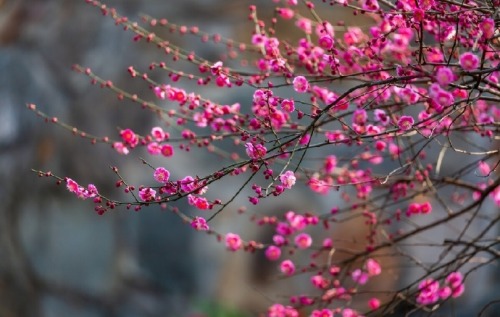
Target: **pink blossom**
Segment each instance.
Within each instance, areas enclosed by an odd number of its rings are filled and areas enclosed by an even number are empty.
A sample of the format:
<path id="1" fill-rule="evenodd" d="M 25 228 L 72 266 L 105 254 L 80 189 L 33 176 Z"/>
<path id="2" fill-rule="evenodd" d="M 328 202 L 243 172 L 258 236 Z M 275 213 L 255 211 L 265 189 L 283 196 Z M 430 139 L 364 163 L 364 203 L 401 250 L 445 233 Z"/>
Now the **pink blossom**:
<path id="1" fill-rule="evenodd" d="M 380 8 L 378 3 L 377 0 L 362 0 L 362 8 L 369 11 L 376 11 Z"/>
<path id="2" fill-rule="evenodd" d="M 329 35 L 323 35 L 319 40 L 319 45 L 323 48 L 327 50 L 329 50 L 333 48 L 334 41 L 332 37 Z"/>
<path id="3" fill-rule="evenodd" d="M 287 20 L 293 18 L 294 14 L 294 11 L 292 9 L 288 8 L 279 8 L 278 11 L 279 14 L 282 18 Z"/>
<path id="4" fill-rule="evenodd" d="M 313 310 L 310 316 L 311 317 L 333 317 L 334 315 L 332 311 L 330 309 L 324 308 L 325 309 L 317 310 Z"/>
<path id="5" fill-rule="evenodd" d="M 279 259 L 281 255 L 281 250 L 279 247 L 272 245 L 268 247 L 265 252 L 265 256 L 271 261 L 275 261 Z"/>
<path id="6" fill-rule="evenodd" d="M 328 287 L 329 281 L 322 276 L 320 275 L 315 275 L 311 277 L 311 282 L 314 287 L 321 289 Z"/>
<path id="7" fill-rule="evenodd" d="M 369 306 L 371 310 L 375 310 L 379 308 L 380 306 L 380 300 L 378 298 L 372 297 L 374 298 L 370 298 L 368 302 L 368 306 Z"/>
<path id="8" fill-rule="evenodd" d="M 259 159 L 264 157 L 266 155 L 267 151 L 267 150 L 263 145 L 259 144 L 253 145 L 255 144 L 250 143 L 246 143 L 245 145 L 246 149 L 246 152 L 249 157 L 255 160 L 255 159 Z"/>
<path id="9" fill-rule="evenodd" d="M 424 305 L 428 305 L 436 303 L 439 299 L 439 283 L 433 279 L 429 278 L 420 282 L 419 287 L 418 287 L 420 291 L 418 295 L 417 296 L 417 303 Z"/>
<path id="10" fill-rule="evenodd" d="M 487 176 L 491 173 L 491 169 L 488 163 L 481 161 L 478 163 L 478 167 L 481 176 Z"/>
<path id="11" fill-rule="evenodd" d="M 398 126 L 401 130 L 405 131 L 409 130 L 413 127 L 414 121 L 414 119 L 410 116 L 401 116 L 401 117 L 398 121 Z"/>
<path id="12" fill-rule="evenodd" d="M 353 116 L 353 120 L 352 118 L 353 123 L 360 125 L 364 125 L 366 123 L 367 119 L 367 114 L 366 110 L 362 109 L 358 109 L 354 111 Z"/>
<path id="13" fill-rule="evenodd" d="M 472 71 L 478 68 L 480 60 L 479 59 L 476 55 L 470 52 L 466 52 L 462 54 L 461 54 L 459 58 L 459 62 L 462 68 L 467 71 Z"/>
<path id="14" fill-rule="evenodd" d="M 495 30 L 495 21 L 491 18 L 485 18 L 479 25 L 479 27 L 482 32 L 483 36 L 485 39 L 489 39 L 494 36 Z"/>
<path id="15" fill-rule="evenodd" d="M 333 173 L 336 167 L 337 163 L 337 159 L 335 155 L 329 155 L 325 158 L 324 165 L 324 169 L 327 174 L 329 174 Z"/>
<path id="16" fill-rule="evenodd" d="M 306 233 L 301 233 L 297 235 L 294 240 L 296 246 L 300 249 L 304 249 L 309 248 L 312 244 L 312 239 L 310 235 Z"/>
<path id="17" fill-rule="evenodd" d="M 284 260 L 280 265 L 280 269 L 282 273 L 289 276 L 294 274 L 295 270 L 295 266 L 293 262 L 290 260 Z"/>
<path id="18" fill-rule="evenodd" d="M 310 20 L 306 18 L 299 18 L 296 23 L 296 26 L 303 30 L 306 34 L 311 34 L 312 32 L 312 25 L 311 20 Z"/>
<path id="19" fill-rule="evenodd" d="M 199 231 L 205 231 L 209 230 L 209 227 L 206 221 L 203 217 L 194 217 L 191 223 L 191 227 Z"/>
<path id="20" fill-rule="evenodd" d="M 133 148 L 134 147 L 138 144 L 139 139 L 135 133 L 130 129 L 124 129 L 126 130 L 121 130 L 120 135 L 124 143 L 128 144 L 129 146 Z"/>
<path id="21" fill-rule="evenodd" d="M 166 157 L 170 157 L 173 156 L 174 152 L 174 149 L 172 145 L 168 144 L 163 144 L 165 145 L 161 145 L 160 148 L 161 154 Z"/>
<path id="22" fill-rule="evenodd" d="M 125 155 L 129 154 L 129 149 L 121 142 L 116 142 L 114 143 L 113 144 L 113 148 L 119 153 L 123 155 Z"/>
<path id="23" fill-rule="evenodd" d="M 355 269 L 351 274 L 353 281 L 361 285 L 362 285 L 366 284 L 369 278 L 368 274 L 359 269 Z"/>
<path id="24" fill-rule="evenodd" d="M 448 67 L 440 67 L 437 71 L 435 75 L 436 81 L 442 86 L 446 86 L 451 83 L 455 80 L 455 76 L 451 69 Z"/>
<path id="25" fill-rule="evenodd" d="M 160 183 L 167 183 L 169 179 L 170 175 L 170 172 L 166 169 L 163 167 L 159 167 L 155 169 L 154 176 L 155 180 Z"/>
<path id="26" fill-rule="evenodd" d="M 239 235 L 237 234 L 231 233 L 227 233 L 225 239 L 226 246 L 229 250 L 234 251 L 236 251 L 241 248 L 243 244 L 241 239 Z"/>
<path id="27" fill-rule="evenodd" d="M 76 194 L 78 191 L 80 187 L 77 182 L 69 178 L 66 178 L 66 186 L 69 191 Z"/>
<path id="28" fill-rule="evenodd" d="M 293 81 L 293 86 L 295 91 L 299 93 L 303 93 L 307 92 L 310 87 L 308 80 L 303 76 L 296 76 Z"/>
<path id="29" fill-rule="evenodd" d="M 380 122 L 381 123 L 385 126 L 385 125 L 389 124 L 390 120 L 389 116 L 388 116 L 384 110 L 379 109 L 375 109 L 374 112 L 375 120 Z"/>
<path id="30" fill-rule="evenodd" d="M 147 151 L 152 155 L 157 155 L 161 154 L 161 148 L 157 142 L 152 142 L 147 145 Z"/>
<path id="31" fill-rule="evenodd" d="M 289 113 L 293 112 L 295 110 L 295 106 L 294 101 L 293 99 L 283 99 L 283 101 L 281 103 L 281 108 L 285 111 Z"/>
<path id="32" fill-rule="evenodd" d="M 293 171 L 287 171 L 280 175 L 280 180 L 284 188 L 291 189 L 294 184 L 295 184 L 296 180 L 296 178 Z"/>
<path id="33" fill-rule="evenodd" d="M 140 199 L 146 202 L 153 201 L 155 198 L 156 192 L 154 189 L 145 187 L 139 190 L 139 195 Z"/>
<path id="34" fill-rule="evenodd" d="M 165 133 L 161 127 L 153 127 L 151 133 L 152 137 L 158 142 L 162 142 L 165 138 Z"/>
<path id="35" fill-rule="evenodd" d="M 193 206 L 201 210 L 206 210 L 211 208 L 211 206 L 207 199 L 205 197 L 201 197 L 190 194 L 187 198 L 188 198 L 188 203 Z"/>
<path id="36" fill-rule="evenodd" d="M 367 260 L 366 265 L 366 269 L 370 277 L 371 276 L 376 276 L 381 274 L 382 270 L 380 264 L 375 260 L 370 258 L 370 259 Z"/>

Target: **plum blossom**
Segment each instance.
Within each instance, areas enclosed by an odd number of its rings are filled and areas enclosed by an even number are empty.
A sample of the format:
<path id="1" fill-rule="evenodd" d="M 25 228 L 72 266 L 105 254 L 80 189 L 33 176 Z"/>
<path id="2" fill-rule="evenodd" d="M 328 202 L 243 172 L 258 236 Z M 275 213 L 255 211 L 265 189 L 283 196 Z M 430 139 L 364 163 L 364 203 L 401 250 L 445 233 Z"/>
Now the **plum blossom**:
<path id="1" fill-rule="evenodd" d="M 467 71 L 472 71 L 478 68 L 480 60 L 479 59 L 476 55 L 470 52 L 466 52 L 462 54 L 461 54 L 459 58 L 459 62 L 462 68 Z"/>
<path id="2" fill-rule="evenodd" d="M 413 117 L 409 116 L 401 116 L 401 117 L 398 121 L 398 126 L 401 130 L 405 131 L 409 130 L 413 127 L 414 121 Z"/>
<path id="3" fill-rule="evenodd" d="M 154 189 L 145 187 L 139 190 L 139 196 L 142 201 L 146 202 L 153 201 L 155 198 L 156 192 Z"/>
<path id="4" fill-rule="evenodd" d="M 231 251 L 236 251 L 241 248 L 243 244 L 241 239 L 239 235 L 237 234 L 231 233 L 227 233 L 225 239 L 226 247 Z"/>
<path id="5" fill-rule="evenodd" d="M 275 261 L 279 259 L 281 255 L 281 250 L 279 247 L 272 245 L 266 249 L 265 254 L 266 258 L 270 260 L 271 261 Z"/>
<path id="6" fill-rule="evenodd" d="M 289 276 L 294 274 L 295 270 L 295 266 L 293 262 L 290 260 L 284 260 L 280 265 L 280 269 L 282 273 Z"/>
<path id="7" fill-rule="evenodd" d="M 305 249 L 309 248 L 312 244 L 312 239 L 310 235 L 306 233 L 301 233 L 297 235 L 294 240 L 296 246 L 300 249 Z"/>
<path id="8" fill-rule="evenodd" d="M 206 221 L 203 217 L 194 217 L 192 221 L 191 222 L 191 227 L 199 231 L 205 231 L 209 230 L 209 227 Z"/>
<path id="9" fill-rule="evenodd" d="M 169 179 L 170 175 L 170 172 L 166 169 L 163 167 L 159 167 L 155 169 L 154 176 L 155 180 L 160 183 L 167 183 Z"/>
<path id="10" fill-rule="evenodd" d="M 296 182 L 296 178 L 293 171 L 287 171 L 281 175 L 280 176 L 280 180 L 284 188 L 291 189 L 292 187 Z"/>
<path id="11" fill-rule="evenodd" d="M 293 87 L 295 91 L 299 93 L 303 93 L 307 92 L 310 86 L 308 80 L 303 76 L 296 76 L 293 81 Z"/>
<path id="12" fill-rule="evenodd" d="M 267 151 L 267 150 L 263 145 L 259 144 L 253 145 L 255 144 L 250 143 L 246 143 L 245 145 L 246 149 L 246 152 L 249 157 L 253 159 L 258 159 L 262 158 L 266 155 Z"/>

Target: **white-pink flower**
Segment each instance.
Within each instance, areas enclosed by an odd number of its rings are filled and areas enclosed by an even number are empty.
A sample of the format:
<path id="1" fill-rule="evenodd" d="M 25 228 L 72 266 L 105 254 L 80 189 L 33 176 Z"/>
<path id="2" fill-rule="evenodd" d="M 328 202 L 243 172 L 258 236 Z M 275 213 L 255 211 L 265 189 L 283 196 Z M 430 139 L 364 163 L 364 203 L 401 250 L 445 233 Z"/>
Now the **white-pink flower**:
<path id="1" fill-rule="evenodd" d="M 294 78 L 293 83 L 294 90 L 299 93 L 303 93 L 307 92 L 310 86 L 308 80 L 303 76 L 298 76 Z"/>
<path id="2" fill-rule="evenodd" d="M 296 182 L 296 178 L 293 171 L 287 171 L 281 175 L 280 176 L 280 180 L 284 188 L 290 189 Z"/>
<path id="3" fill-rule="evenodd" d="M 155 199 L 156 192 L 154 189 L 145 187 L 139 190 L 139 195 L 140 199 L 146 202 L 147 202 L 151 201 Z"/>
<path id="4" fill-rule="evenodd" d="M 466 52 L 462 54 L 461 54 L 459 58 L 459 62 L 462 68 L 467 71 L 472 71 L 478 68 L 480 59 L 474 54 L 470 52 Z"/>
<path id="5" fill-rule="evenodd" d="M 163 167 L 159 167 L 155 170 L 154 175 L 154 177 L 157 182 L 162 183 L 167 183 L 169 179 L 170 175 L 170 172 L 166 169 Z"/>
<path id="6" fill-rule="evenodd" d="M 225 238 L 226 246 L 229 250 L 234 251 L 236 251 L 242 247 L 242 241 L 239 235 L 237 234 L 232 233 L 228 233 Z"/>

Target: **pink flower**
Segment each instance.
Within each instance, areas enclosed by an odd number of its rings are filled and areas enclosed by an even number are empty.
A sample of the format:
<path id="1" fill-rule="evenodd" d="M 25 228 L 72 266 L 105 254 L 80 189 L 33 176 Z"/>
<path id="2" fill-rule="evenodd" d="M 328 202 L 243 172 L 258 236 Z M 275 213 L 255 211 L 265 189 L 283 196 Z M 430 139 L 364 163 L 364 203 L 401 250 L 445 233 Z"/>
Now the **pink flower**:
<path id="1" fill-rule="evenodd" d="M 437 82 L 442 86 L 446 86 L 451 83 L 455 80 L 455 77 L 451 69 L 447 67 L 442 67 L 437 70 L 435 77 Z"/>
<path id="2" fill-rule="evenodd" d="M 138 144 L 139 139 L 135 133 L 130 129 L 124 129 L 126 130 L 121 130 L 120 135 L 124 143 L 128 144 L 129 145 L 133 148 L 134 147 Z"/>
<path id="3" fill-rule="evenodd" d="M 319 289 L 324 289 L 327 287 L 328 287 L 329 282 L 327 279 L 320 275 L 315 275 L 311 277 L 311 281 L 312 285 Z"/>
<path id="4" fill-rule="evenodd" d="M 229 250 L 234 251 L 236 251 L 242 247 L 242 241 L 239 235 L 237 234 L 232 233 L 228 233 L 225 238 L 226 246 Z"/>
<path id="5" fill-rule="evenodd" d="M 262 158 L 266 155 L 267 151 L 267 150 L 264 146 L 260 144 L 254 145 L 251 143 L 247 143 L 245 144 L 246 150 L 246 152 L 249 157 L 253 159 L 258 159 Z"/>
<path id="6" fill-rule="evenodd" d="M 293 171 L 287 171 L 281 175 L 280 176 L 280 180 L 284 187 L 288 189 L 292 188 L 292 187 L 296 182 L 296 178 Z"/>
<path id="7" fill-rule="evenodd" d="M 191 194 L 189 195 L 188 196 L 188 203 L 193 206 L 201 210 L 206 210 L 211 208 L 211 206 L 207 199 L 203 197 L 199 197 Z"/>
<path id="8" fill-rule="evenodd" d="M 479 59 L 476 55 L 470 52 L 466 52 L 462 54 L 461 54 L 459 58 L 459 62 L 462 68 L 467 71 L 472 71 L 478 68 L 480 60 Z"/>
<path id="9" fill-rule="evenodd" d="M 296 246 L 300 249 L 305 249 L 310 247 L 312 243 L 312 239 L 310 235 L 306 233 L 301 233 L 297 235 L 294 240 Z"/>
<path id="10" fill-rule="evenodd" d="M 294 111 L 295 109 L 294 100 L 292 99 L 284 99 L 281 103 L 281 108 L 286 112 L 290 113 Z"/>
<path id="11" fill-rule="evenodd" d="M 308 80 L 303 76 L 298 76 L 294 78 L 293 83 L 294 90 L 299 93 L 303 93 L 307 92 L 310 86 Z"/>
<path id="12" fill-rule="evenodd" d="M 438 282 L 434 280 L 429 278 L 420 282 L 419 287 L 420 292 L 417 296 L 417 300 L 416 298 L 417 303 L 424 305 L 428 305 L 436 303 L 439 299 L 439 284 Z"/>
<path id="13" fill-rule="evenodd" d="M 280 8 L 279 7 L 278 12 L 283 19 L 288 19 L 286 20 L 293 18 L 294 14 L 294 11 L 292 9 L 288 8 Z"/>
<path id="14" fill-rule="evenodd" d="M 490 166 L 486 162 L 480 161 L 478 164 L 478 166 L 480 173 L 481 176 L 488 176 L 490 174 L 491 170 Z"/>
<path id="15" fill-rule="evenodd" d="M 375 276 L 380 275 L 382 270 L 380 264 L 375 260 L 370 258 L 370 259 L 367 260 L 366 265 L 366 269 L 370 277 L 371 276 Z"/>
<path id="16" fill-rule="evenodd" d="M 324 308 L 325 309 L 317 310 L 313 310 L 310 316 L 311 317 L 333 317 L 334 315 L 332 311 L 330 309 Z"/>
<path id="17" fill-rule="evenodd" d="M 206 221 L 203 217 L 194 217 L 191 223 L 191 227 L 199 231 L 205 231 L 209 230 L 209 227 Z"/>
<path id="18" fill-rule="evenodd" d="M 329 35 L 323 35 L 319 40 L 319 45 L 323 48 L 327 50 L 329 50 L 333 48 L 334 41 L 332 37 Z"/>
<path id="19" fill-rule="evenodd" d="M 414 119 L 410 116 L 401 116 L 401 117 L 398 121 L 398 126 L 401 130 L 405 131 L 409 130 L 413 127 L 414 121 Z"/>
<path id="20" fill-rule="evenodd" d="M 151 133 L 152 137 L 158 142 L 162 142 L 165 138 L 165 133 L 161 127 L 153 127 Z"/>
<path id="21" fill-rule="evenodd" d="M 479 25 L 479 27 L 482 32 L 484 38 L 486 39 L 490 39 L 494 35 L 495 31 L 495 23 L 493 19 L 491 18 L 485 18 Z"/>
<path id="22" fill-rule="evenodd" d="M 174 152 L 174 151 L 173 147 L 169 144 L 163 144 L 165 145 L 161 145 L 160 150 L 161 154 L 166 157 L 169 157 L 173 156 Z"/>
<path id="23" fill-rule="evenodd" d="M 303 30 L 306 34 L 311 34 L 312 32 L 312 25 L 311 20 L 310 20 L 306 18 L 301 18 L 297 20 L 296 25 L 298 27 Z"/>
<path id="24" fill-rule="evenodd" d="M 366 110 L 362 109 L 358 109 L 354 111 L 353 117 L 352 119 L 353 123 L 360 125 L 364 125 L 366 123 L 367 119 L 367 114 Z"/>
<path id="25" fill-rule="evenodd" d="M 153 155 L 157 155 L 161 154 L 161 149 L 158 143 L 156 142 L 152 142 L 147 145 L 147 150 L 149 154 Z"/>
<path id="26" fill-rule="evenodd" d="M 154 173 L 154 177 L 157 182 L 162 183 L 167 183 L 169 179 L 170 175 L 170 172 L 166 169 L 162 167 L 158 167 L 155 171 Z"/>
<path id="27" fill-rule="evenodd" d="M 280 265 L 280 269 L 282 273 L 289 276 L 294 274 L 295 270 L 295 266 L 293 262 L 290 260 L 284 260 Z"/>
<path id="28" fill-rule="evenodd" d="M 268 247 L 265 252 L 265 256 L 271 261 L 275 261 L 279 259 L 281 255 L 281 250 L 279 247 L 271 245 L 271 246 Z"/>
<path id="29" fill-rule="evenodd" d="M 374 112 L 375 120 L 380 122 L 381 123 L 385 126 L 386 125 L 390 122 L 390 118 L 389 117 L 384 110 L 379 109 L 375 109 Z"/>
<path id="30" fill-rule="evenodd" d="M 77 182 L 69 178 L 66 178 L 66 186 L 69 191 L 76 194 L 78 191 L 80 187 Z"/>
<path id="31" fill-rule="evenodd" d="M 368 306 L 369 306 L 371 310 L 375 310 L 379 308 L 380 306 L 380 300 L 376 298 L 370 298 L 368 302 Z"/>
<path id="32" fill-rule="evenodd" d="M 369 277 L 368 274 L 359 269 L 355 269 L 351 274 L 353 281 L 361 285 L 363 285 L 367 283 Z"/>
<path id="33" fill-rule="evenodd" d="M 123 155 L 125 155 L 129 154 L 129 149 L 121 142 L 116 142 L 114 143 L 113 144 L 113 148 L 119 153 Z"/>
<path id="34" fill-rule="evenodd" d="M 146 202 L 153 201 L 155 198 L 156 192 L 154 189 L 145 187 L 139 190 L 139 195 L 140 199 Z"/>

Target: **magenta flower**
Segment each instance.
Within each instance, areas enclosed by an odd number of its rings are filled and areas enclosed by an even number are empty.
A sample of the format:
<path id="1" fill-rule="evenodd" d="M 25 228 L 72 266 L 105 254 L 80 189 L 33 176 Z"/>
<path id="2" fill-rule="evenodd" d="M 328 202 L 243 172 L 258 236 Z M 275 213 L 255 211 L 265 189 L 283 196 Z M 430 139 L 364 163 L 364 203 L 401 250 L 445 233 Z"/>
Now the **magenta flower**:
<path id="1" fill-rule="evenodd" d="M 241 248 L 243 244 L 241 239 L 239 235 L 237 234 L 232 233 L 228 233 L 225 238 L 226 247 L 231 251 L 236 251 Z"/>
<path id="2" fill-rule="evenodd" d="M 166 169 L 163 167 L 159 167 L 155 170 L 154 175 L 154 177 L 157 182 L 162 183 L 167 183 L 169 179 L 170 175 L 170 172 Z"/>
<path id="3" fill-rule="evenodd" d="M 290 189 L 296 182 L 296 178 L 293 171 L 287 171 L 281 175 L 280 176 L 280 180 L 284 188 Z"/>
<path id="4" fill-rule="evenodd" d="M 145 187 L 139 190 L 139 195 L 140 199 L 146 202 L 153 201 L 155 198 L 156 192 L 154 189 Z"/>
<path id="5" fill-rule="evenodd" d="M 206 221 L 203 217 L 194 217 L 191 223 L 191 227 L 199 231 L 205 231 L 209 230 L 209 227 Z"/>
<path id="6" fill-rule="evenodd" d="M 401 130 L 406 131 L 411 129 L 414 123 L 414 119 L 410 116 L 402 116 L 398 121 L 398 126 Z"/>
<path id="7" fill-rule="evenodd" d="M 459 62 L 462 68 L 467 71 L 472 71 L 478 68 L 480 60 L 479 59 L 476 55 L 470 52 L 466 52 L 459 56 Z"/>
<path id="8" fill-rule="evenodd" d="M 262 158 L 266 155 L 267 151 L 267 150 L 264 146 L 260 144 L 254 145 L 251 143 L 247 143 L 245 144 L 246 150 L 246 152 L 249 157 L 253 159 L 258 159 Z"/>
<path id="9" fill-rule="evenodd" d="M 305 249 L 309 248 L 312 244 L 312 239 L 310 235 L 306 233 L 301 233 L 297 235 L 294 240 L 296 246 L 300 249 Z"/>
<path id="10" fill-rule="evenodd" d="M 290 260 L 284 260 L 280 265 L 280 269 L 282 273 L 289 276 L 294 274 L 295 270 L 295 266 L 293 262 Z"/>
<path id="11" fill-rule="evenodd" d="M 298 76 L 294 78 L 293 83 L 294 90 L 299 93 L 303 93 L 307 92 L 310 86 L 308 80 L 303 76 Z"/>
<path id="12" fill-rule="evenodd" d="M 266 258 L 270 260 L 271 261 L 275 261 L 279 259 L 281 255 L 281 250 L 279 247 L 272 245 L 266 249 L 265 254 Z"/>

